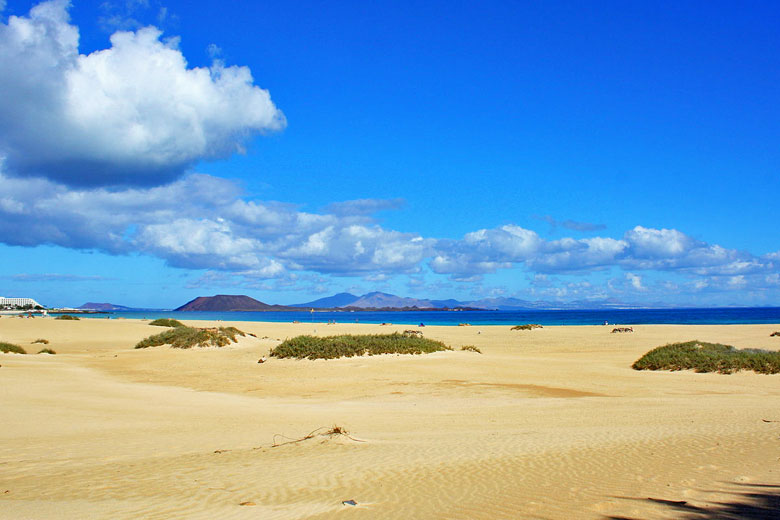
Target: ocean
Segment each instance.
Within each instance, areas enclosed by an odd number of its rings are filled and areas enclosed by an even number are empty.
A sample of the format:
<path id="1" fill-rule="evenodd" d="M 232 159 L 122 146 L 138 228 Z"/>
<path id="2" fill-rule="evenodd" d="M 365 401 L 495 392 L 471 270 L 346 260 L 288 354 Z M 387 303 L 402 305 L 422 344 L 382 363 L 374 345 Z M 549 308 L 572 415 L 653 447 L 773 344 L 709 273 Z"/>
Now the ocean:
<path id="1" fill-rule="evenodd" d="M 537 323 L 543 325 L 601 325 L 605 323 L 625 325 L 646 324 L 780 324 L 780 307 L 763 307 L 759 308 L 686 308 L 664 309 L 556 310 L 492 311 L 415 311 L 393 312 L 317 312 L 301 311 L 279 312 L 186 312 L 164 311 L 135 311 L 111 312 L 104 314 L 80 315 L 85 318 L 104 319 L 116 319 L 120 318 L 141 319 L 173 318 L 181 320 L 262 321 L 269 322 L 290 322 L 294 321 L 320 323 L 333 320 L 343 323 L 390 323 L 410 325 L 456 325 L 460 323 L 468 323 L 472 325 L 514 325 L 528 323 Z"/>

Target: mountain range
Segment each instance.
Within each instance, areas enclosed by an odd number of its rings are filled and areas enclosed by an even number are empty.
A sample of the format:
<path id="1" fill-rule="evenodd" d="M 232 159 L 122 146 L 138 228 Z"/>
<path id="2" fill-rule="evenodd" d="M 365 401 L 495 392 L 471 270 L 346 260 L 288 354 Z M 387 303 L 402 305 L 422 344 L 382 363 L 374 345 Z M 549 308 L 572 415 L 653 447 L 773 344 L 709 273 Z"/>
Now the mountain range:
<path id="1" fill-rule="evenodd" d="M 291 307 L 304 308 L 353 308 L 357 309 L 376 308 L 450 308 L 472 308 L 490 310 L 504 310 L 508 311 L 517 310 L 546 309 L 587 309 L 626 308 L 635 307 L 616 300 L 607 299 L 601 300 L 579 300 L 565 303 L 545 301 L 530 301 L 513 298 L 497 297 L 463 301 L 452 299 L 439 300 L 433 299 L 420 299 L 405 297 L 379 292 L 372 292 L 359 296 L 348 293 L 341 293 L 309 302 L 291 305 Z"/>
<path id="2" fill-rule="evenodd" d="M 563 303 L 546 301 L 530 301 L 513 298 L 497 297 L 463 301 L 452 299 L 421 299 L 406 297 L 380 292 L 371 292 L 360 296 L 349 293 L 340 293 L 307 302 L 288 305 L 271 305 L 245 295 L 228 295 L 200 296 L 173 310 L 176 311 L 294 311 L 304 309 L 332 309 L 355 310 L 380 309 L 385 310 L 398 309 L 454 309 L 458 308 L 471 309 L 513 311 L 543 309 L 589 309 L 634 308 L 641 307 L 610 299 L 596 300 L 580 300 Z M 101 311 L 123 311 L 144 310 L 108 303 L 87 302 L 78 308 Z M 661 308 L 666 306 L 660 303 L 654 307 Z"/>
<path id="3" fill-rule="evenodd" d="M 140 310 L 133 308 L 129 307 L 110 303 L 102 303 L 88 302 L 76 308 L 84 310 L 105 311 L 127 311 Z"/>

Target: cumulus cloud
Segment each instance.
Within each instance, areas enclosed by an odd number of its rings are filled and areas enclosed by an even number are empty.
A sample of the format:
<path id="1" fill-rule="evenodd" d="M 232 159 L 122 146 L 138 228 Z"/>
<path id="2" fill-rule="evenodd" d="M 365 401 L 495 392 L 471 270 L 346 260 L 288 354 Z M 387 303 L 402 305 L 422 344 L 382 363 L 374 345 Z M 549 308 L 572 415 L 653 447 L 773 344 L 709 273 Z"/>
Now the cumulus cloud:
<path id="1" fill-rule="evenodd" d="M 532 271 L 540 273 L 559 273 L 586 272 L 614 267 L 630 270 L 680 271 L 692 274 L 719 276 L 774 272 L 780 267 L 780 262 L 772 255 L 757 257 L 747 253 L 699 241 L 675 229 L 657 229 L 638 226 L 625 232 L 623 238 L 599 237 L 581 239 L 567 238 L 550 241 L 541 239 L 535 232 L 515 226 L 504 226 L 494 229 L 485 229 L 466 234 L 461 240 L 438 240 L 430 264 L 431 269 L 438 274 L 449 274 L 455 279 L 462 279 L 522 264 Z"/>
<path id="2" fill-rule="evenodd" d="M 0 155 L 4 155 L 6 173 L 15 176 L 44 177 L 75 186 L 122 185 L 161 185 L 177 177 L 199 160 L 221 158 L 242 151 L 247 139 L 258 133 L 283 129 L 286 119 L 272 102 L 268 92 L 256 86 L 249 68 L 236 66 L 227 67 L 217 60 L 210 68 L 190 68 L 178 47 L 176 39 L 161 40 L 161 32 L 153 27 L 115 33 L 111 38 L 111 47 L 85 55 L 78 51 L 79 30 L 69 23 L 68 1 L 53 0 L 36 5 L 26 17 L 10 16 L 7 24 L 0 23 L 0 114 Z"/>
<path id="3" fill-rule="evenodd" d="M 374 273 L 416 273 L 433 243 L 416 234 L 387 230 L 362 218 L 358 223 L 353 217 L 300 212 L 292 205 L 243 200 L 239 189 L 232 181 L 194 173 L 162 187 L 113 189 L 103 188 L 70 188 L 50 180 L 5 177 L 0 168 L 0 242 L 21 246 L 48 244 L 77 249 L 95 249 L 114 254 L 143 253 L 164 259 L 171 265 L 184 268 L 232 271 L 256 278 L 278 278 L 286 276 L 290 270 L 307 270 L 340 275 L 366 275 Z"/>
<path id="4" fill-rule="evenodd" d="M 542 239 L 535 231 L 512 225 L 473 231 L 456 240 L 428 237 L 385 228 L 363 215 L 303 212 L 293 205 L 244 199 L 241 189 L 232 181 L 194 173 L 162 186 L 122 188 L 94 187 L 73 188 L 48 179 L 11 177 L 5 175 L 0 161 L 0 243 L 18 246 L 55 245 L 68 248 L 97 250 L 111 254 L 143 254 L 159 258 L 176 267 L 224 272 L 263 287 L 281 287 L 299 282 L 298 275 L 359 276 L 368 281 L 384 281 L 401 273 L 425 280 L 425 264 L 435 274 L 445 275 L 455 282 L 478 282 L 486 275 L 505 269 L 522 269 L 534 278 L 530 286 L 543 297 L 572 298 L 597 293 L 597 288 L 560 282 L 563 276 L 623 270 L 609 285 L 615 293 L 653 295 L 661 291 L 708 292 L 750 290 L 779 286 L 780 254 L 754 255 L 697 240 L 680 231 L 636 226 L 618 238 L 606 237 Z M 674 288 L 659 284 L 675 278 L 681 283 Z"/>

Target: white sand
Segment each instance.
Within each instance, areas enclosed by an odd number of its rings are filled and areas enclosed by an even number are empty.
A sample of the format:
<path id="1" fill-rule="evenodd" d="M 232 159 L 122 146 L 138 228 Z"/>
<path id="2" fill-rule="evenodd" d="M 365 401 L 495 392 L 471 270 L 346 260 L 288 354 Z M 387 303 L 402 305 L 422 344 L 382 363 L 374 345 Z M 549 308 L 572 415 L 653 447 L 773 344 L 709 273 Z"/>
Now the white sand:
<path id="1" fill-rule="evenodd" d="M 457 350 L 420 356 L 388 356 L 316 361 L 279 360 L 257 363 L 281 339 L 317 330 L 317 334 L 392 332 L 409 326 L 248 323 L 224 323 L 258 335 L 224 348 L 177 350 L 166 347 L 133 350 L 135 342 L 162 329 L 137 320 L 64 320 L 0 318 L 0 340 L 19 344 L 32 354 L 45 346 L 56 350 L 57 355 L 0 355 L 0 518 L 189 518 L 453 518 L 684 518 L 690 508 L 716 508 L 718 502 L 748 502 L 747 493 L 780 495 L 780 477 L 780 421 L 780 406 L 780 375 L 637 372 L 629 366 L 646 351 L 669 342 L 694 339 L 778 350 L 780 338 L 768 336 L 778 325 L 712 326 L 634 326 L 634 334 L 610 334 L 611 327 L 552 327 L 531 331 L 509 331 L 509 326 L 425 327 L 425 335 L 456 347 L 475 344 L 483 354 Z M 352 436 L 316 436 L 306 441 L 273 446 L 335 424 L 347 429 Z M 37 338 L 49 339 L 49 345 L 30 345 Z M 341 505 L 352 498 L 358 506 Z"/>

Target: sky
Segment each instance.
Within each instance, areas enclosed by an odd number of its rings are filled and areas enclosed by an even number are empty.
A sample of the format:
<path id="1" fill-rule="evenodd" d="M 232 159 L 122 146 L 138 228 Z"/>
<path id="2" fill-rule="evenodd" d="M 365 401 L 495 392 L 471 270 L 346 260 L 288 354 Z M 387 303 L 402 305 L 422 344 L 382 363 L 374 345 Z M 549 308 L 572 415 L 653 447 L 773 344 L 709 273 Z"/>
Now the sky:
<path id="1" fill-rule="evenodd" d="M 47 306 L 76 306 L 88 301 L 154 308 L 174 308 L 200 295 L 246 294 L 267 303 L 298 303 L 345 291 L 360 294 L 377 290 L 410 297 L 473 300 L 497 296 L 549 302 L 612 301 L 629 304 L 692 306 L 780 306 L 780 58 L 779 3 L 771 1 L 609 2 L 222 2 L 135 0 L 29 2 L 0 0 L 0 296 L 33 298 Z"/>

